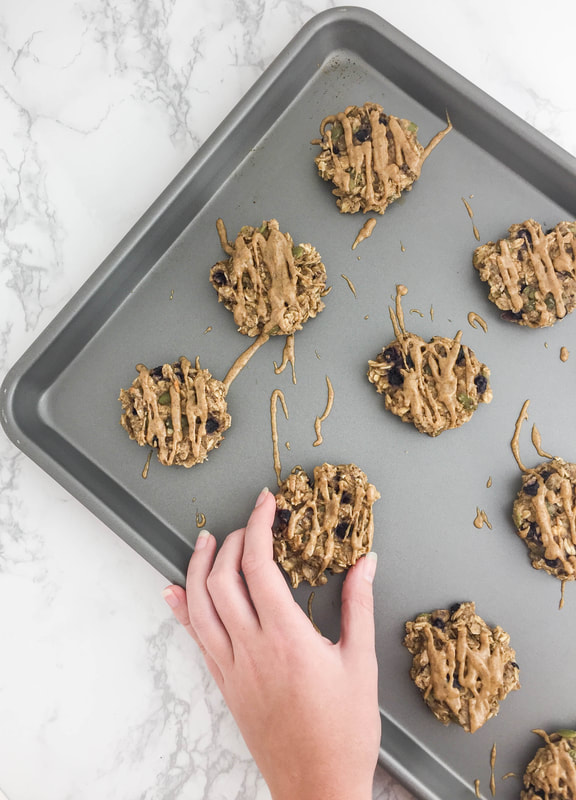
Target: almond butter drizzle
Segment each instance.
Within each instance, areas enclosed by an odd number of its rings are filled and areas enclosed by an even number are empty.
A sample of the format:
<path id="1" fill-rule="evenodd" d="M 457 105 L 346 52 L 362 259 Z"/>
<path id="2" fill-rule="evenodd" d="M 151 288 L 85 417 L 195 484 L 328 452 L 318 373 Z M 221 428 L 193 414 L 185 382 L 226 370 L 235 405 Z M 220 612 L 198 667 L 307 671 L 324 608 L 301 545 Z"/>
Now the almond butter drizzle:
<path id="1" fill-rule="evenodd" d="M 486 487 L 489 488 L 492 486 L 492 478 L 490 475 L 486 484 Z"/>
<path id="2" fill-rule="evenodd" d="M 569 357 L 569 353 L 568 349 L 564 346 L 563 346 L 560 351 L 560 359 L 563 363 L 567 361 Z"/>
<path id="3" fill-rule="evenodd" d="M 490 529 L 492 529 L 492 525 L 488 520 L 486 512 L 484 510 L 480 510 L 478 506 L 476 510 L 477 512 L 476 517 L 473 524 L 477 529 L 481 529 L 485 525 Z"/>
<path id="4" fill-rule="evenodd" d="M 309 596 L 307 604 L 307 612 L 309 619 L 313 626 L 316 631 L 321 634 L 320 630 L 313 619 L 312 606 L 315 597 L 315 593 L 316 592 L 312 591 Z"/>
<path id="5" fill-rule="evenodd" d="M 360 230 L 352 246 L 352 250 L 355 250 L 359 243 L 365 240 L 371 236 L 376 225 L 377 218 L 369 218 L 364 224 Z"/>
<path id="6" fill-rule="evenodd" d="M 562 296 L 562 286 L 556 272 L 567 272 L 574 274 L 573 260 L 567 252 L 567 247 L 576 248 L 576 236 L 572 235 L 570 242 L 564 242 L 560 231 L 556 229 L 558 256 L 552 258 L 546 245 L 547 236 L 539 225 L 532 220 L 527 220 L 523 225 L 530 235 L 531 243 L 525 240 L 526 250 L 526 259 L 531 265 L 534 271 L 538 287 L 538 295 L 535 299 L 535 308 L 547 324 L 552 324 L 556 318 L 563 318 L 567 312 Z M 521 291 L 522 279 L 519 261 L 511 253 L 509 240 L 504 239 L 499 241 L 500 253 L 497 257 L 497 264 L 503 283 L 510 298 L 513 312 L 518 313 L 523 309 L 524 302 Z M 549 293 L 553 297 L 555 305 L 555 313 L 548 308 L 545 301 Z"/>
<path id="7" fill-rule="evenodd" d="M 475 732 L 490 715 L 490 699 L 497 694 L 502 685 L 505 662 L 502 645 L 499 641 L 494 641 L 494 647 L 491 652 L 489 629 L 481 628 L 479 635 L 480 641 L 477 649 L 471 649 L 468 643 L 466 624 L 464 622 L 458 625 L 456 641 L 449 639 L 443 631 L 435 627 L 429 626 L 422 629 L 425 636 L 430 667 L 431 680 L 424 694 L 425 699 L 432 691 L 437 700 L 445 703 L 457 717 L 464 702 L 468 707 L 471 733 Z M 461 687 L 468 690 L 465 698 L 453 684 L 456 677 Z"/>
<path id="8" fill-rule="evenodd" d="M 203 528 L 206 524 L 206 518 L 204 514 L 199 512 L 196 512 L 196 526 L 199 528 Z"/>
<path id="9" fill-rule="evenodd" d="M 347 283 L 351 291 L 357 299 L 357 294 L 356 289 L 354 285 L 350 279 L 345 274 L 341 274 L 341 276 Z"/>
<path id="10" fill-rule="evenodd" d="M 334 396 L 334 389 L 328 376 L 326 376 L 326 380 L 328 391 L 328 397 L 326 406 L 324 412 L 320 417 L 316 417 L 314 426 L 316 435 L 317 436 L 316 440 L 313 444 L 315 447 L 320 445 L 323 441 L 321 430 L 322 422 L 326 420 L 333 406 Z"/>
<path id="11" fill-rule="evenodd" d="M 152 455 L 154 451 L 150 450 L 148 454 L 146 462 L 142 472 L 142 477 L 143 479 L 147 479 L 149 472 L 149 471 Z"/>
<path id="12" fill-rule="evenodd" d="M 334 176 L 332 180 L 336 187 L 348 193 L 350 189 L 351 173 L 360 174 L 365 164 L 365 202 L 368 207 L 375 203 L 374 184 L 374 174 L 378 177 L 387 201 L 398 196 L 398 189 L 402 181 L 401 165 L 406 164 L 418 179 L 423 163 L 432 151 L 453 127 L 447 114 L 447 127 L 435 135 L 421 153 L 415 137 L 409 136 L 398 119 L 392 116 L 388 117 L 388 125 L 380 121 L 381 112 L 370 103 L 365 103 L 364 108 L 371 127 L 371 135 L 369 139 L 361 143 L 354 141 L 352 123 L 346 113 L 354 107 L 348 106 L 344 112 L 328 116 L 321 121 L 320 128 L 321 136 L 326 136 L 334 165 Z M 326 130 L 326 125 L 334 125 L 337 121 L 341 124 L 345 141 L 348 164 L 351 171 L 347 171 L 338 155 L 334 151 L 332 140 L 332 129 Z M 395 159 L 392 163 L 389 157 L 388 134 L 392 137 L 395 147 Z"/>
<path id="13" fill-rule="evenodd" d="M 213 330 L 212 326 L 208 326 L 204 331 L 203 334 L 206 334 L 212 331 Z"/>
<path id="14" fill-rule="evenodd" d="M 463 196 L 461 199 L 465 206 L 469 216 L 472 221 L 473 221 L 474 214 L 470 205 L 466 199 Z M 480 236 L 477 227 L 473 222 L 473 232 L 475 237 L 477 241 L 480 241 Z"/>
<path id="15" fill-rule="evenodd" d="M 411 314 L 414 314 L 412 313 L 417 314 L 422 318 L 424 318 L 424 316 L 422 312 L 418 309 L 414 308 L 409 310 Z"/>
<path id="16" fill-rule="evenodd" d="M 522 472 L 526 472 L 528 471 L 520 459 L 519 448 L 519 440 L 521 428 L 524 421 L 529 417 L 527 412 L 530 401 L 528 398 L 524 403 L 515 424 L 515 429 L 513 437 L 511 441 L 511 449 L 517 464 Z"/>
<path id="17" fill-rule="evenodd" d="M 227 393 L 228 392 L 231 384 L 241 371 L 247 364 L 260 347 L 268 341 L 269 335 L 265 333 L 261 333 L 255 340 L 251 346 L 238 357 L 228 371 L 223 381 Z"/>
<path id="18" fill-rule="evenodd" d="M 272 393 L 270 403 L 271 426 L 272 434 L 274 467 L 277 479 L 278 486 L 282 486 L 281 473 L 281 465 L 279 449 L 277 426 L 277 400 L 280 400 L 286 420 L 289 418 L 287 406 L 283 392 L 279 389 L 275 389 Z"/>
<path id="19" fill-rule="evenodd" d="M 453 341 L 445 346 L 446 356 L 437 355 L 429 358 L 428 362 L 437 386 L 437 399 L 427 390 L 423 377 L 423 357 L 420 337 L 406 331 L 401 299 L 408 291 L 405 285 L 399 284 L 396 288 L 395 311 L 389 306 L 390 316 L 396 339 L 400 345 L 405 362 L 410 355 L 415 368 L 403 371 L 403 390 L 406 401 L 410 408 L 413 420 L 437 427 L 442 420 L 442 406 L 447 409 L 453 428 L 457 422 L 457 380 L 455 368 L 461 345 L 462 330 L 458 331 Z M 463 348 L 465 352 L 467 394 L 471 393 L 474 379 L 477 375 L 472 368 L 470 357 L 467 348 Z"/>
<path id="20" fill-rule="evenodd" d="M 281 374 L 290 362 L 292 369 L 292 380 L 293 384 L 297 383 L 296 379 L 295 364 L 295 339 L 294 334 L 290 334 L 286 338 L 283 350 L 282 361 L 279 367 L 274 360 L 274 368 L 275 374 Z"/>
<path id="21" fill-rule="evenodd" d="M 554 457 L 552 455 L 544 451 L 541 446 L 541 436 L 537 427 L 534 423 L 532 427 L 531 438 L 532 442 L 539 456 L 546 458 L 552 459 Z"/>
<path id="22" fill-rule="evenodd" d="M 509 772 L 502 776 L 502 780 L 506 780 L 510 778 L 511 777 L 518 777 L 516 773 L 512 772 Z"/>
<path id="23" fill-rule="evenodd" d="M 190 375 L 191 362 L 182 356 L 180 363 L 182 374 L 182 382 L 186 390 L 185 414 L 188 422 L 187 430 L 184 434 L 182 423 L 181 392 L 181 384 L 170 364 L 163 365 L 164 378 L 171 382 L 169 387 L 172 430 L 172 446 L 170 452 L 167 443 L 167 426 L 159 412 L 154 381 L 150 374 L 150 370 L 142 364 L 137 365 L 144 404 L 147 408 L 146 443 L 152 446 L 156 437 L 160 461 L 169 465 L 173 463 L 178 445 L 185 438 L 189 439 L 193 456 L 198 459 L 202 444 L 202 439 L 206 434 L 206 423 L 209 414 L 206 389 L 210 375 L 207 370 L 202 370 L 197 356 L 195 367 L 196 372 L 194 376 Z"/>
<path id="24" fill-rule="evenodd" d="M 496 793 L 495 776 L 495 769 L 496 755 L 497 751 L 496 748 L 496 744 L 494 743 L 491 750 L 490 761 L 491 776 L 490 779 L 490 790 L 493 797 L 494 797 Z"/>
<path id="25" fill-rule="evenodd" d="M 477 798 L 481 798 L 480 791 L 480 781 L 479 779 L 475 779 L 474 784 L 475 790 L 475 794 Z"/>
<path id="26" fill-rule="evenodd" d="M 474 312 L 469 312 L 468 317 L 467 315 L 468 322 L 473 328 L 477 329 L 479 325 L 486 334 L 488 330 L 487 322 L 479 315 Z"/>
<path id="27" fill-rule="evenodd" d="M 561 595 L 559 603 L 559 610 L 562 610 L 564 606 L 565 602 L 565 588 L 567 581 L 566 579 L 562 579 L 561 582 Z"/>

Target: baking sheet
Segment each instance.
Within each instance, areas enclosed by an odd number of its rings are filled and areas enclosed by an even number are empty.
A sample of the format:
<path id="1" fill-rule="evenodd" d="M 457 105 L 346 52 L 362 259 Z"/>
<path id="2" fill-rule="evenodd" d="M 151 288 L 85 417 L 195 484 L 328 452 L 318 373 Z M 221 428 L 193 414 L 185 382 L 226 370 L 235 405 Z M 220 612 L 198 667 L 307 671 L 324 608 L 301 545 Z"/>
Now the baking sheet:
<path id="1" fill-rule="evenodd" d="M 576 216 L 575 160 L 373 14 L 357 8 L 341 8 L 318 15 L 298 35 L 131 232 L 11 371 L 2 388 L 2 422 L 10 438 L 171 580 L 181 582 L 197 529 L 196 514 L 205 514 L 207 527 L 221 539 L 247 515 L 261 485 L 274 485 L 269 417 L 269 397 L 276 387 L 284 390 L 291 418 L 278 417 L 284 475 L 297 463 L 309 470 L 322 461 L 359 464 L 383 495 L 375 507 L 375 548 L 380 555 L 376 596 L 382 738 L 381 759 L 417 796 L 430 800 L 474 797 L 474 779 L 480 779 L 482 797 L 488 796 L 490 747 L 497 743 L 497 796 L 505 800 L 519 795 L 519 780 L 499 778 L 510 770 L 520 774 L 540 743 L 530 729 L 574 727 L 576 715 L 572 676 L 576 655 L 576 600 L 572 584 L 566 588 L 566 607 L 559 613 L 560 582 L 531 569 L 524 545 L 514 533 L 509 512 L 521 478 L 508 446 L 522 401 L 531 398 L 530 421 L 538 424 L 546 450 L 576 462 L 572 399 L 575 393 L 576 316 L 540 332 L 501 321 L 470 263 L 476 240 L 462 197 L 471 204 L 482 241 L 502 237 L 510 224 L 532 216 L 546 227 Z M 312 242 L 322 254 L 332 287 L 324 311 L 296 335 L 296 386 L 289 370 L 276 377 L 272 361 L 280 361 L 283 342 L 278 337 L 263 347 L 232 386 L 228 400 L 233 426 L 206 463 L 190 470 L 163 468 L 153 460 L 147 480 L 141 478 L 147 452 L 130 441 L 119 425 L 118 388 L 131 384 L 139 360 L 151 366 L 185 356 L 196 358 L 219 379 L 251 341 L 236 332 L 232 316 L 219 304 L 207 278 L 210 266 L 222 257 L 214 222 L 221 215 L 232 238 L 241 226 L 276 217 L 297 242 Z M 408 677 L 411 658 L 401 644 L 404 621 L 423 611 L 475 599 L 480 615 L 510 632 L 521 670 L 522 689 L 505 699 L 499 715 L 473 736 L 435 721 Z M 365 217 L 338 214 L 329 186 L 318 178 L 313 163 L 319 121 L 328 114 L 368 100 L 380 102 L 389 113 L 416 121 L 424 144 L 444 125 L 447 108 L 455 128 L 426 161 L 419 183 L 379 219 L 374 234 L 354 251 L 350 247 Z M 491 369 L 494 400 L 463 427 L 430 440 L 388 413 L 366 377 L 367 360 L 394 338 L 387 310 L 399 281 L 410 289 L 404 305 L 408 328 L 426 338 L 464 331 L 463 339 Z M 329 636 L 338 636 L 339 576 L 315 593 L 314 619 Z M 314 449 L 314 420 L 326 404 L 326 374 L 335 388 L 335 407 L 323 426 L 324 444 Z M 520 450 L 529 467 L 538 462 L 525 425 Z M 467 325 L 468 311 L 480 313 L 488 321 L 488 334 Z M 493 530 L 473 528 L 477 506 L 486 510 Z M 565 365 L 558 358 L 563 344 L 575 353 Z M 309 592 L 302 586 L 296 596 L 305 605 Z M 355 298 L 341 273 L 354 281 Z"/>

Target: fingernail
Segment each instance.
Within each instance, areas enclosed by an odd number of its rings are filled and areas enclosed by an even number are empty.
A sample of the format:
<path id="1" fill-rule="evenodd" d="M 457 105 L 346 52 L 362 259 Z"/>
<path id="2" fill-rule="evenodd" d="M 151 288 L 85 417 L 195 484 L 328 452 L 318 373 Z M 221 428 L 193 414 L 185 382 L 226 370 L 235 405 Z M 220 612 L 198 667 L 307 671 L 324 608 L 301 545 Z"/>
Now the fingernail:
<path id="1" fill-rule="evenodd" d="M 372 583 L 374 579 L 376 571 L 378 559 L 378 554 L 373 551 L 369 551 L 364 558 L 365 563 L 364 564 L 363 577 L 370 583 Z"/>
<path id="2" fill-rule="evenodd" d="M 269 489 L 265 486 L 260 493 L 257 499 L 255 504 L 255 508 L 256 508 L 262 504 L 262 503 L 266 498 L 269 493 Z"/>
<path id="3" fill-rule="evenodd" d="M 164 598 L 169 606 L 172 608 L 176 608 L 179 603 L 179 599 L 170 587 L 164 589 L 162 593 Z"/>
<path id="4" fill-rule="evenodd" d="M 196 542 L 195 546 L 195 550 L 200 550 L 207 546 L 208 540 L 210 536 L 210 532 L 204 529 L 199 532 Z"/>

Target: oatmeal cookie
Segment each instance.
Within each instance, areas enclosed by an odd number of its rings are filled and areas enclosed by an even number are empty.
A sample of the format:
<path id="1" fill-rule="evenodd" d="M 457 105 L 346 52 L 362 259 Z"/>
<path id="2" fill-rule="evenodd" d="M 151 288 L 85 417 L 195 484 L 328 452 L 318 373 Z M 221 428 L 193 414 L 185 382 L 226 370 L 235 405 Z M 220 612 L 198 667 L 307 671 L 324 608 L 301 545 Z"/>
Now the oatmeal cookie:
<path id="1" fill-rule="evenodd" d="M 403 642 L 413 657 L 410 675 L 433 714 L 446 725 L 452 722 L 458 723 L 467 731 L 473 733 L 499 712 L 499 703 L 513 690 L 520 688 L 515 652 L 509 645 L 510 636 L 499 627 L 491 628 L 476 614 L 474 602 L 465 602 L 452 607 L 418 615 L 415 620 L 406 622 L 406 635 Z"/>
<path id="2" fill-rule="evenodd" d="M 273 527 L 275 559 L 289 575 L 295 589 L 303 579 L 313 586 L 324 585 L 327 581 L 325 570 L 335 573 L 343 572 L 371 549 L 374 527 L 372 505 L 381 496 L 374 486 L 369 483 L 363 471 L 353 464 L 335 466 L 325 463 L 314 468 L 313 480 L 298 466 L 282 484 L 276 497 L 277 509 Z"/>
<path id="3" fill-rule="evenodd" d="M 223 438 L 223 433 L 230 427 L 231 419 L 227 412 L 226 393 L 223 383 L 212 377 L 209 371 L 200 367 L 199 358 L 194 368 L 188 359 L 181 357 L 177 362 L 150 369 L 141 364 L 137 365 L 138 376 L 128 390 L 122 389 L 119 397 L 123 410 L 120 422 L 131 438 L 141 445 L 148 445 L 157 449 L 158 460 L 165 465 L 179 465 L 190 467 L 204 461 L 211 450 L 219 446 Z"/>
<path id="4" fill-rule="evenodd" d="M 406 422 L 412 422 L 418 430 L 431 436 L 436 436 L 446 430 L 459 427 L 470 419 L 480 403 L 489 403 L 493 397 L 489 381 L 490 371 L 486 365 L 480 362 L 470 348 L 460 343 L 461 335 L 460 330 L 454 339 L 434 337 L 428 342 L 413 333 L 406 333 L 385 347 L 374 360 L 369 361 L 368 379 L 384 397 L 385 407 Z"/>
<path id="5" fill-rule="evenodd" d="M 509 229 L 507 238 L 481 245 L 474 252 L 473 263 L 483 281 L 489 284 L 489 298 L 503 313 L 502 318 L 529 327 L 536 328 L 550 326 L 576 308 L 576 222 L 562 222 L 544 233 L 540 224 L 530 219 L 520 224 L 514 224 Z"/>
<path id="6" fill-rule="evenodd" d="M 218 294 L 218 300 L 233 313 L 239 332 L 254 337 L 262 334 L 275 335 L 289 335 L 300 329 L 309 318 L 314 317 L 325 307 L 322 298 L 326 291 L 326 270 L 319 254 L 311 244 L 294 245 L 290 234 L 280 232 L 277 219 L 265 220 L 259 228 L 244 225 L 233 244 L 228 242 L 224 224 L 220 218 L 217 224 L 222 246 L 229 258 L 214 265 L 210 272 L 210 280 Z"/>
<path id="7" fill-rule="evenodd" d="M 417 140 L 417 125 L 408 120 L 385 114 L 383 108 L 376 103 L 366 103 L 362 106 L 348 106 L 344 111 L 324 118 L 320 126 L 321 139 L 314 141 L 321 146 L 321 152 L 315 159 L 319 174 L 324 180 L 334 183 L 333 193 L 337 198 L 337 205 L 342 213 L 351 213 L 373 211 L 383 214 L 388 206 L 400 197 L 403 191 L 409 191 L 420 175 L 423 163 L 433 149 L 452 127 L 449 121 L 447 127 L 434 137 L 425 148 Z"/>
<path id="8" fill-rule="evenodd" d="M 576 580 L 576 464 L 566 462 L 559 458 L 554 458 L 550 461 L 543 462 L 534 469 L 528 470 L 522 474 L 522 487 L 518 494 L 513 506 L 513 519 L 519 536 L 526 542 L 533 568 L 542 569 L 563 581 Z"/>
<path id="9" fill-rule="evenodd" d="M 576 800 L 576 730 L 562 730 L 549 735 L 542 731 L 533 731 L 541 734 L 547 743 L 538 749 L 534 757 L 528 765 L 523 777 L 523 788 L 520 800 Z"/>

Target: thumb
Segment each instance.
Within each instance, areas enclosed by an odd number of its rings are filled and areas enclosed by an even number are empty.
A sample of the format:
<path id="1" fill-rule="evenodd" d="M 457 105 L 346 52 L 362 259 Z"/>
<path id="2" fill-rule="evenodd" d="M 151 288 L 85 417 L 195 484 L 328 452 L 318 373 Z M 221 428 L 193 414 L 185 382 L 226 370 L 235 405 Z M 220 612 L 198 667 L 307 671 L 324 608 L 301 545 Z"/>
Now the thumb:
<path id="1" fill-rule="evenodd" d="M 375 653 L 375 639 L 373 585 L 377 562 L 377 555 L 373 550 L 363 557 L 349 570 L 343 585 L 342 594 L 342 604 L 340 644 L 344 651 L 349 651 L 358 654 Z"/>

